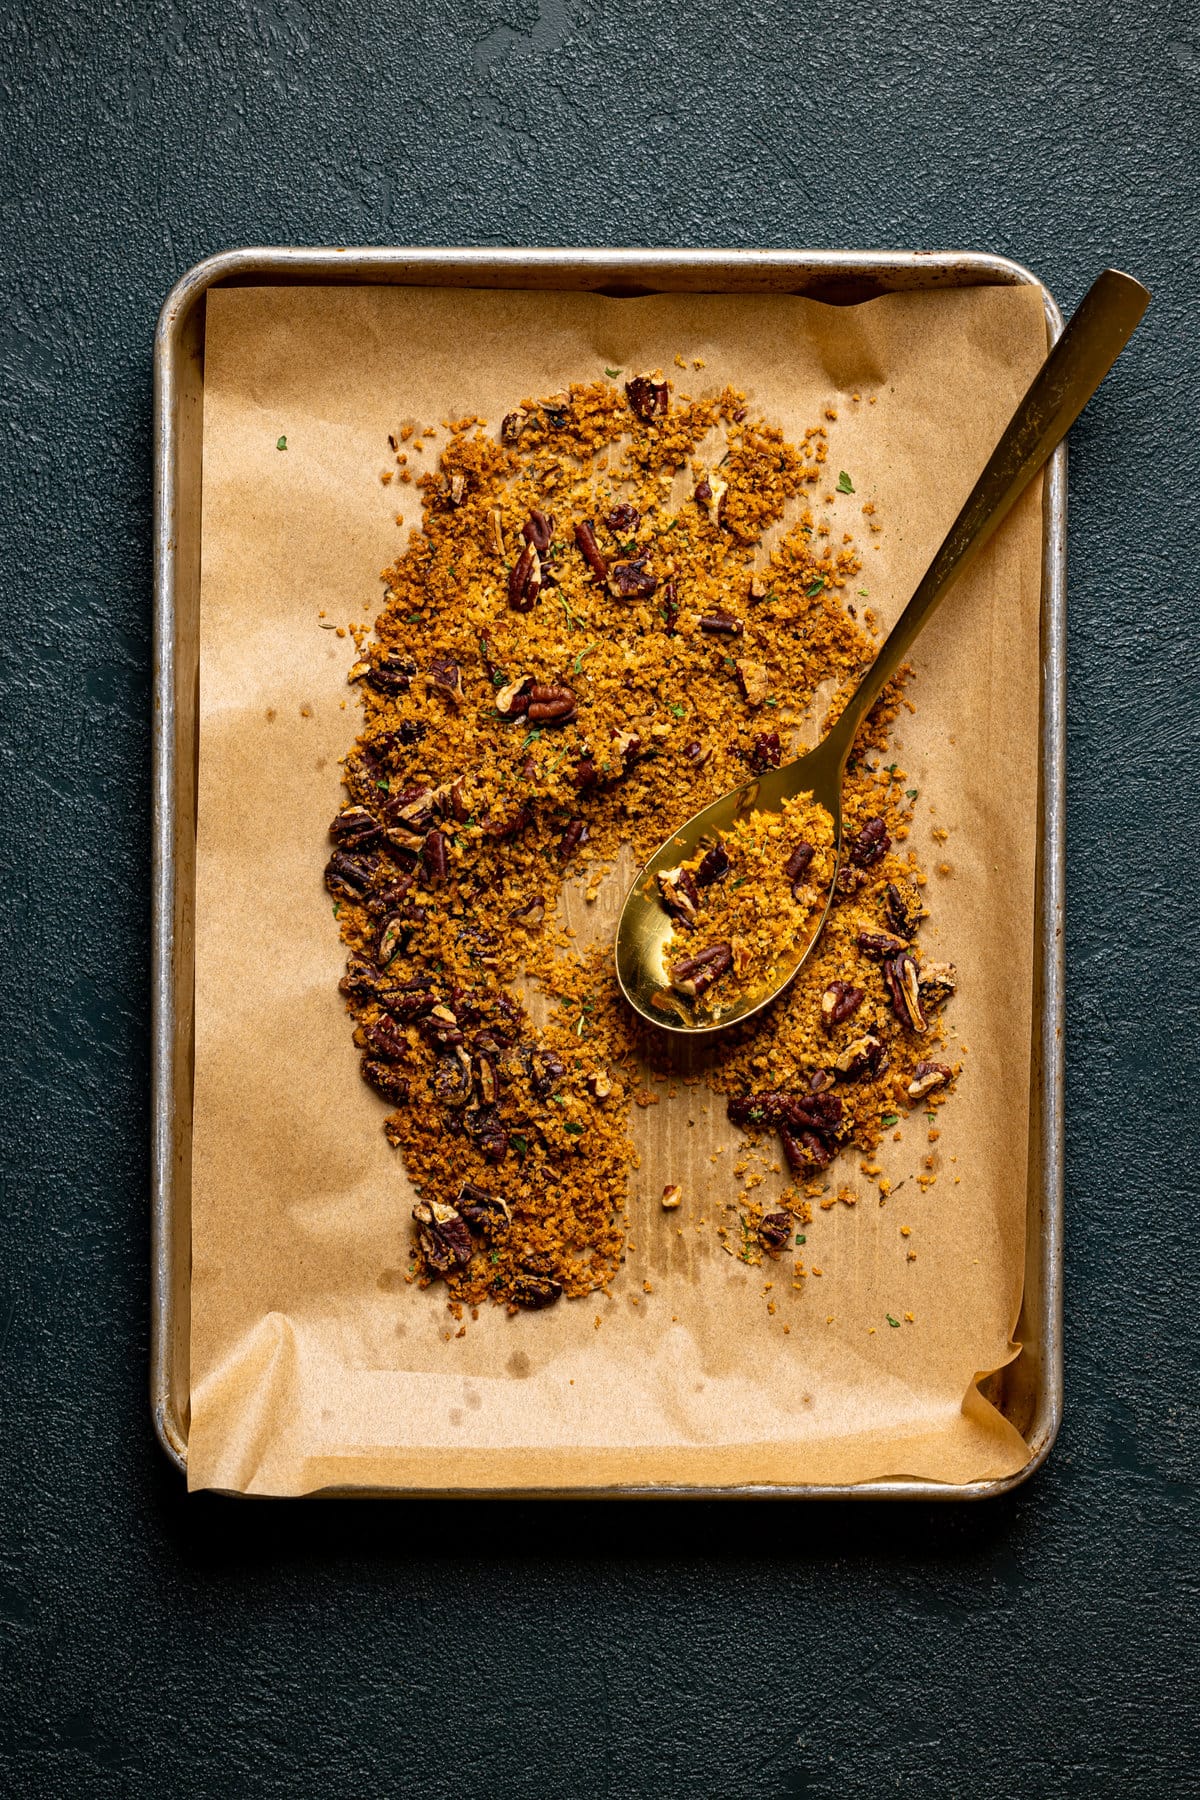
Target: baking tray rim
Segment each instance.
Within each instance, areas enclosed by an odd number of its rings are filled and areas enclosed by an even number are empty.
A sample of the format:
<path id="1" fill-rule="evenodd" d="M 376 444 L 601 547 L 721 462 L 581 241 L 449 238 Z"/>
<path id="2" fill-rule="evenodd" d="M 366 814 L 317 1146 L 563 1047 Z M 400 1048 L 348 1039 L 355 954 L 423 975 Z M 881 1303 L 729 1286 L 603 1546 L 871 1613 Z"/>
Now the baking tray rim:
<path id="1" fill-rule="evenodd" d="M 1030 270 L 1009 258 L 980 252 L 450 247 L 322 248 L 247 247 L 217 253 L 196 264 L 172 287 L 159 316 L 154 339 L 154 649 L 152 731 L 151 1299 L 150 1404 L 157 1441 L 176 1467 L 186 1472 L 187 1442 L 172 1381 L 171 1346 L 181 1301 L 172 1272 L 177 1263 L 174 1128 L 179 1077 L 175 1053 L 177 987 L 174 963 L 177 728 L 175 672 L 179 472 L 179 366 L 185 326 L 203 295 L 217 283 L 357 283 L 554 288 L 633 291 L 798 292 L 839 283 L 877 283 L 876 292 L 970 285 L 1030 285 L 1041 293 L 1051 343 L 1062 331 L 1062 315 L 1050 291 Z M 1043 503 L 1039 883 L 1034 973 L 1041 986 L 1039 1083 L 1032 1098 L 1040 1128 L 1040 1183 L 1030 1191 L 1028 1230 L 1037 1228 L 1039 1365 L 1025 1466 L 1010 1476 L 960 1483 L 897 1477 L 846 1485 L 822 1483 L 700 1485 L 669 1483 L 517 1488 L 341 1488 L 320 1490 L 321 1497 L 380 1494 L 392 1498 L 586 1498 L 993 1499 L 1023 1484 L 1044 1464 L 1056 1440 L 1062 1416 L 1062 1327 L 1065 787 L 1066 514 L 1067 452 L 1064 442 L 1047 465 Z"/>

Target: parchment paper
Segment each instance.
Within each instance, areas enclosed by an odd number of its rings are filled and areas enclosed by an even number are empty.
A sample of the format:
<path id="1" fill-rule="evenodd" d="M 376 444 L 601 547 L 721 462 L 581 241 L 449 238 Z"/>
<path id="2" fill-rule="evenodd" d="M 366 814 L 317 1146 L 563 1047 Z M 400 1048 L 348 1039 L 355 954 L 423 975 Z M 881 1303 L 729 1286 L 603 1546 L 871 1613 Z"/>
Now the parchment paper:
<path id="1" fill-rule="evenodd" d="M 777 297 L 604 297 L 372 288 L 216 290 L 208 298 L 205 380 L 189 1486 L 289 1495 L 335 1486 L 449 1490 L 618 1484 L 848 1482 L 901 1474 L 954 1482 L 1012 1473 L 1027 1459 L 1022 1438 L 977 1392 L 976 1377 L 1007 1362 L 1021 1295 L 1025 1221 L 1037 776 L 1040 501 L 1031 491 L 917 646 L 916 714 L 898 721 L 895 754 L 920 794 L 914 842 L 931 872 L 925 951 L 959 966 L 951 1049 L 965 1067 L 932 1146 L 919 1108 L 879 1160 L 899 1187 L 886 1202 L 850 1156 L 836 1170 L 860 1201 L 815 1212 L 804 1251 L 810 1274 L 793 1292 L 788 1261 L 754 1270 L 722 1253 L 716 1235 L 738 1138 L 707 1091 L 685 1088 L 632 1115 L 643 1166 L 631 1173 L 630 1254 L 615 1291 L 516 1318 L 490 1307 L 458 1338 L 441 1289 L 404 1285 L 412 1195 L 380 1128 L 384 1105 L 361 1081 L 337 984 L 344 958 L 321 879 L 327 827 L 359 713 L 345 676 L 353 645 L 317 623 L 370 620 L 383 597 L 378 577 L 420 517 L 414 490 L 379 483 L 389 431 L 475 412 L 495 422 L 518 400 L 614 369 L 665 368 L 693 394 L 731 380 L 794 438 L 832 406 L 830 487 L 844 468 L 858 489 L 835 516 L 864 545 L 862 587 L 885 625 L 900 609 L 1046 349 L 1037 292 L 1003 288 L 895 295 L 846 309 Z M 665 1181 L 684 1185 L 681 1212 L 661 1212 Z M 673 367 L 675 353 L 706 359 L 701 372 Z"/>

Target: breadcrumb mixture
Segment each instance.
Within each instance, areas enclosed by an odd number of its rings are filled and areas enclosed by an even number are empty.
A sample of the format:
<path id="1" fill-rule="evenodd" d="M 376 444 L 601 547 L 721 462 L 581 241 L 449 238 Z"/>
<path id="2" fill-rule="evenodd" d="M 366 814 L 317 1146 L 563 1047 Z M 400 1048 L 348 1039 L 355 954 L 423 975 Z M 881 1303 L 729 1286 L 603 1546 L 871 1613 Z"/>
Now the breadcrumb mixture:
<path id="1" fill-rule="evenodd" d="M 373 635 L 354 627 L 358 654 L 348 676 L 362 697 L 362 731 L 342 763 L 346 800 L 334 822 L 326 879 L 348 960 L 342 983 L 365 1078 L 388 1105 L 382 1126 L 416 1186 L 410 1279 L 445 1282 L 453 1306 L 491 1300 L 517 1310 L 610 1288 L 625 1258 L 630 1106 L 658 1103 L 649 1083 L 672 1071 L 672 1045 L 639 1022 L 619 997 L 608 946 L 580 954 L 555 909 L 565 881 L 580 882 L 589 897 L 623 845 L 643 861 L 672 822 L 800 750 L 797 728 L 836 714 L 874 648 L 841 596 L 861 565 L 849 533 L 833 531 L 837 494 L 814 519 L 812 488 L 829 483 L 825 426 L 792 445 L 734 389 L 692 400 L 657 371 L 522 402 L 493 433 L 476 417 L 451 421 L 439 464 L 414 476 L 424 519 L 391 569 Z M 773 1139 L 807 1195 L 844 1145 L 870 1150 L 910 1107 L 936 1108 L 957 1071 L 929 1057 L 954 970 L 925 962 L 916 943 L 925 877 L 904 843 L 915 797 L 885 749 L 900 693 L 894 683 L 864 726 L 847 776 L 843 856 L 830 917 L 816 953 L 791 990 L 752 1024 L 731 1028 L 705 1075 L 753 1146 Z M 730 835 L 728 858 L 780 857 L 779 880 L 709 883 L 701 912 L 743 955 L 742 979 L 768 979 L 773 931 L 790 931 L 825 898 L 834 849 L 803 798 L 788 814 Z M 740 1196 L 736 1253 L 751 1262 L 795 1253 L 810 1202 L 789 1188 L 772 1210 Z"/>

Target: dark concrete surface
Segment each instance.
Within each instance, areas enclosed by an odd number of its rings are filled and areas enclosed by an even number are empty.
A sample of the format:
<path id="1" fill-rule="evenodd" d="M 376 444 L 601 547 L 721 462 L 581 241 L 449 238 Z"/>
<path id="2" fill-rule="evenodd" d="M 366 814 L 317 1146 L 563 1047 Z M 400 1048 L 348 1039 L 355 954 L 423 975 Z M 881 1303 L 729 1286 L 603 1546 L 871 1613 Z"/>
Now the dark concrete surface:
<path id="1" fill-rule="evenodd" d="M 1186 0 L 1051 5 L 700 0 L 492 0 L 457 7 L 428 0 L 11 1 L 2 11 L 0 349 L 4 896 L 0 1305 L 0 1784 L 12 1795 L 574 1797 L 1169 1796 L 1197 1793 L 1196 1042 L 1197 280 L 1200 21 Z M 1129 267 L 1155 291 L 1149 319 L 1072 439 L 1067 1424 L 1047 1469 L 1010 1500 L 981 1507 L 241 1505 L 187 1497 L 153 1442 L 147 1416 L 147 988 L 150 342 L 158 304 L 177 275 L 205 253 L 247 242 L 955 246 L 1007 252 L 1036 269 L 1068 308 L 1106 261 Z"/>

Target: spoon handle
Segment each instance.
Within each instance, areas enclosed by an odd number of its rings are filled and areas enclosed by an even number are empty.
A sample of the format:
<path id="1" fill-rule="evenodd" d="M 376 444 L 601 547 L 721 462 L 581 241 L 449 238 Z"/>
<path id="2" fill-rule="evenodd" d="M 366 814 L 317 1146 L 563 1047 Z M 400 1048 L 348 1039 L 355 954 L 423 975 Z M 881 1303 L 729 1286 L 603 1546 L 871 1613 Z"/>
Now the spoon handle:
<path id="1" fill-rule="evenodd" d="M 971 492 L 922 579 L 826 740 L 843 766 L 859 726 L 882 689 L 901 664 L 917 636 L 955 580 L 974 559 L 1069 430 L 1117 358 L 1149 304 L 1150 293 L 1132 277 L 1114 269 L 1106 269 L 1091 286 L 1017 408 Z"/>

